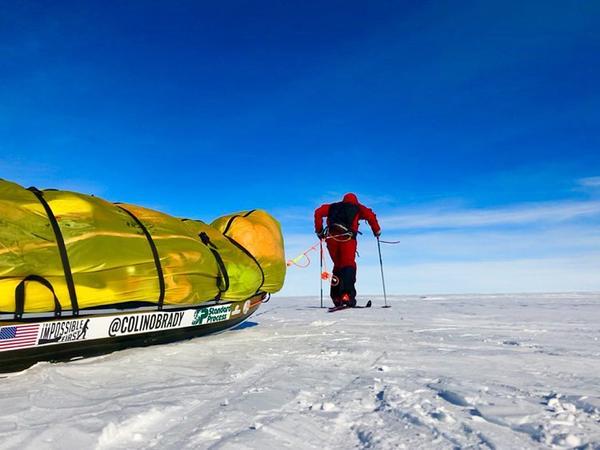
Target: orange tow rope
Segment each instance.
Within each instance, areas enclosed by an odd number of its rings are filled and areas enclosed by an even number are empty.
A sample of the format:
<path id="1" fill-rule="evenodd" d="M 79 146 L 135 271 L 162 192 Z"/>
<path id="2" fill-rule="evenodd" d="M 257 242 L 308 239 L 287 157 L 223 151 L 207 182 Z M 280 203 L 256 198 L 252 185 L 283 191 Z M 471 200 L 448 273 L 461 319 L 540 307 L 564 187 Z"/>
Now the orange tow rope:
<path id="1" fill-rule="evenodd" d="M 287 261 L 287 266 L 289 267 L 293 265 L 300 268 L 307 268 L 311 263 L 310 253 L 317 250 L 322 242 L 320 241 L 309 248 L 296 257 Z M 321 272 L 321 279 L 325 281 L 329 281 L 331 285 L 335 286 L 339 284 L 339 280 L 337 276 L 334 275 L 327 270 L 325 259 L 323 261 L 323 269 Z M 322 240 L 333 239 L 340 242 L 351 239 L 351 235 L 346 236 L 344 235 L 339 235 L 337 236 L 327 236 Z"/>

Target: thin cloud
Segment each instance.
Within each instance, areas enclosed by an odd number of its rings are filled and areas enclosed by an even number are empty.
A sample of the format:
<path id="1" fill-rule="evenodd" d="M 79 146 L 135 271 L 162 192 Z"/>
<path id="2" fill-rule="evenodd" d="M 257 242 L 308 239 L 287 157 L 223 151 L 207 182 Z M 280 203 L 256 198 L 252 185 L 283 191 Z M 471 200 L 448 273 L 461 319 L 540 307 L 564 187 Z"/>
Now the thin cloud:
<path id="1" fill-rule="evenodd" d="M 582 178 L 579 180 L 579 184 L 583 186 L 590 187 L 600 187 L 600 177 L 590 177 L 586 178 Z"/>
<path id="2" fill-rule="evenodd" d="M 577 182 L 581 190 L 586 191 L 589 193 L 593 193 L 600 192 L 600 177 L 588 177 L 586 178 L 580 178 Z"/>
<path id="3" fill-rule="evenodd" d="M 400 213 L 381 217 L 382 226 L 387 230 L 395 230 L 441 228 L 486 227 L 504 225 L 521 225 L 566 222 L 584 217 L 590 217 L 600 215 L 600 201 L 565 201 L 563 202 L 533 203 L 504 208 L 476 209 L 466 209 L 450 211 L 439 209 L 434 209 L 425 211 Z"/>

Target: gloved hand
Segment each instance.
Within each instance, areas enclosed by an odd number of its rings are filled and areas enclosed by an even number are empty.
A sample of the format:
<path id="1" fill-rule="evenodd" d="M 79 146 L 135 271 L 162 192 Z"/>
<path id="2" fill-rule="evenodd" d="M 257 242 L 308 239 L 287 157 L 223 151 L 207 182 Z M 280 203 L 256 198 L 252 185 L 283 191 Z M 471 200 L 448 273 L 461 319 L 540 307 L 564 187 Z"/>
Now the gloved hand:
<path id="1" fill-rule="evenodd" d="M 377 230 L 379 231 L 373 231 L 373 235 L 377 238 L 379 238 L 381 235 L 381 230 Z"/>
<path id="2" fill-rule="evenodd" d="M 326 234 L 325 230 L 320 230 L 322 231 L 315 231 L 316 234 L 319 240 L 323 240 L 325 238 L 325 234 Z"/>

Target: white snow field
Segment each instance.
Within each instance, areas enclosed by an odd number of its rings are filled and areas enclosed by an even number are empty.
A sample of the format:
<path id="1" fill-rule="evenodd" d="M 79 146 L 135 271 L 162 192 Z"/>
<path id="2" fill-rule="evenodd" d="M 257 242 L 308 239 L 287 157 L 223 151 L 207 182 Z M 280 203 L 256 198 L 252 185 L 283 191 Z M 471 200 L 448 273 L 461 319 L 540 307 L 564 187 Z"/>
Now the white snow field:
<path id="1" fill-rule="evenodd" d="M 318 298 L 275 298 L 240 328 L 226 333 L 168 345 L 121 351 L 101 357 L 57 364 L 43 363 L 0 380 L 0 449 L 134 449 L 138 448 L 185 449 L 377 448 L 382 449 L 478 448 L 503 449 L 540 448 L 600 448 L 600 294 L 532 294 L 520 295 L 393 296 L 389 301 L 393 308 L 381 309 L 382 298 L 374 298 L 374 308 L 328 312 L 319 308 Z"/>

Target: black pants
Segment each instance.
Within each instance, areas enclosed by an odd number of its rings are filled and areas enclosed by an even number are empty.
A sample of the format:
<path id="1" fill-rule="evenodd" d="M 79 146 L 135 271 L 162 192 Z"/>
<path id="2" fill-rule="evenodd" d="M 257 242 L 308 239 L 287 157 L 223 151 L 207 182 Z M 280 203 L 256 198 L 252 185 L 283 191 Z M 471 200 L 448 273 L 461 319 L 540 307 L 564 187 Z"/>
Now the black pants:
<path id="1" fill-rule="evenodd" d="M 356 306 L 356 291 L 355 287 L 356 279 L 356 267 L 334 268 L 333 273 L 338 279 L 338 283 L 335 285 L 331 285 L 330 295 L 335 305 L 338 306 L 341 304 L 341 299 L 344 294 L 348 294 L 349 298 L 349 306 Z"/>

